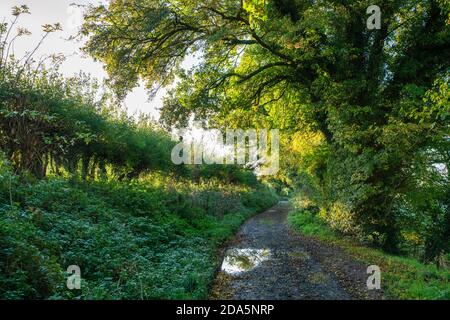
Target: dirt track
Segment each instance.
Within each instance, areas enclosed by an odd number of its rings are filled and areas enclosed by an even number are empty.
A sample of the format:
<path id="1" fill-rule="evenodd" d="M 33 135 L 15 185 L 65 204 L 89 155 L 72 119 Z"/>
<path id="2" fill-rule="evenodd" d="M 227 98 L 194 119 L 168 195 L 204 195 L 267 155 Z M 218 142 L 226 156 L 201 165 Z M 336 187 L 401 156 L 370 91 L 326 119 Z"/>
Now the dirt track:
<path id="1" fill-rule="evenodd" d="M 287 217 L 289 210 L 289 202 L 281 202 L 271 209 L 250 219 L 241 227 L 234 240 L 226 251 L 221 270 L 218 274 L 211 290 L 211 299 L 317 299 L 381 299 L 381 291 L 367 290 L 366 283 L 368 275 L 366 273 L 367 266 L 356 261 L 337 248 L 308 237 L 303 236 L 289 230 L 287 223 Z"/>

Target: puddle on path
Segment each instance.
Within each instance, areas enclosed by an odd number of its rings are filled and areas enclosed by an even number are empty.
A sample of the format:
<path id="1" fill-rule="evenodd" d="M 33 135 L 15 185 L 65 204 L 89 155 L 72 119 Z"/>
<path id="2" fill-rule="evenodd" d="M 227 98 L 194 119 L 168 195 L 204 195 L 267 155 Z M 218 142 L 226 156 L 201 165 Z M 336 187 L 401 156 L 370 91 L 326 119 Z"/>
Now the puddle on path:
<path id="1" fill-rule="evenodd" d="M 240 249 L 238 248 L 228 249 L 222 264 L 221 270 L 229 274 L 233 275 L 252 270 L 264 261 L 268 261 L 271 255 L 270 249 L 254 249 L 248 248 Z"/>

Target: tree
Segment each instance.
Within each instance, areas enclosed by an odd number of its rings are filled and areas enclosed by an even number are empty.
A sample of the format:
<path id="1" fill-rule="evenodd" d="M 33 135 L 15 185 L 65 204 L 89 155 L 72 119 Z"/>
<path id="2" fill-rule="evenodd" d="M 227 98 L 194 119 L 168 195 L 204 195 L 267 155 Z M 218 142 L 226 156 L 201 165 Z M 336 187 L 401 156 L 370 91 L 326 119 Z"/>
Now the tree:
<path id="1" fill-rule="evenodd" d="M 233 117 L 235 124 L 280 126 L 287 134 L 304 129 L 321 132 L 329 149 L 327 161 L 323 161 L 322 178 L 336 183 L 328 184 L 323 181 L 329 202 L 326 209 L 331 212 L 333 204 L 339 203 L 348 209 L 357 224 L 367 233 L 374 234 L 385 250 L 396 251 L 400 227 L 396 209 L 396 201 L 412 177 L 410 170 L 418 151 L 426 149 L 428 143 L 448 122 L 448 117 L 431 129 L 429 122 L 412 117 L 406 108 L 424 109 L 423 97 L 437 79 L 448 79 L 450 31 L 448 23 L 450 7 L 447 0 L 385 0 L 378 3 L 382 12 L 381 30 L 368 30 L 366 9 L 373 3 L 369 1 L 324 0 L 318 1 L 296 0 L 190 0 L 116 0 L 105 6 L 90 7 L 81 33 L 90 37 L 84 50 L 104 63 L 118 95 L 123 96 L 143 78 L 151 90 L 171 83 L 177 75 L 181 81 L 166 102 L 161 115 L 167 126 L 179 124 L 193 114 L 217 124 Z M 184 58 L 195 51 L 201 55 L 201 64 L 185 73 L 180 65 Z"/>

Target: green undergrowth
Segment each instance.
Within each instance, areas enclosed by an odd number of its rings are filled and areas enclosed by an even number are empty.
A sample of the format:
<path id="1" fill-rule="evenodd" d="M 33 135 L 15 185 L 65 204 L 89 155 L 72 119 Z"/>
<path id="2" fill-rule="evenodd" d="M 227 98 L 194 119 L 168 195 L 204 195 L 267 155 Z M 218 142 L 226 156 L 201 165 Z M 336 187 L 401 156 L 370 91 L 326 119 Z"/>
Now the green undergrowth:
<path id="1" fill-rule="evenodd" d="M 385 253 L 380 250 L 357 243 L 357 242 L 334 231 L 319 217 L 306 210 L 300 211 L 297 210 L 290 213 L 288 220 L 291 228 L 303 234 L 337 246 L 342 249 L 353 258 L 368 265 L 378 265 L 382 273 L 382 287 L 387 297 L 393 299 L 450 299 L 450 271 L 447 269 L 439 269 L 434 265 L 421 263 L 417 260 L 412 258 L 392 255 Z"/>
<path id="2" fill-rule="evenodd" d="M 219 246 L 232 235 L 245 219 L 277 202 L 277 196 L 266 186 L 258 183 L 252 186 L 227 184 L 216 181 L 212 181 L 195 184 L 189 181 L 177 181 L 161 177 L 131 182 L 119 182 L 109 181 L 85 182 L 54 177 L 36 182 L 26 182 L 3 168 L 0 172 L 0 298 L 5 299 L 202 299 L 207 298 L 209 284 L 212 280 L 217 261 L 216 256 Z M 66 269 L 71 265 L 80 266 L 82 282 L 81 290 L 69 290 L 66 285 L 68 275 Z"/>

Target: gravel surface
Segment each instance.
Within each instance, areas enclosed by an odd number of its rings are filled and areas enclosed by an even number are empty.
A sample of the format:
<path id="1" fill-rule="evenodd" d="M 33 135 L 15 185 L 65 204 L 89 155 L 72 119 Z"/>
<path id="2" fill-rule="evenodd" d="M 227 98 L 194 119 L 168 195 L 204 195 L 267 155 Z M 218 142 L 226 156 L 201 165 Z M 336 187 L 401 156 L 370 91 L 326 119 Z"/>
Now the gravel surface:
<path id="1" fill-rule="evenodd" d="M 250 219 L 243 225 L 226 251 L 221 270 L 219 271 L 211 289 L 210 299 L 235 299 L 239 300 L 268 299 L 305 299 L 324 300 L 337 299 L 341 300 L 358 299 L 382 299 L 382 292 L 374 290 L 367 290 L 366 283 L 368 275 L 366 273 L 367 266 L 354 260 L 338 248 L 289 230 L 287 223 L 287 217 L 290 207 L 288 201 L 283 201 L 271 209 Z"/>

